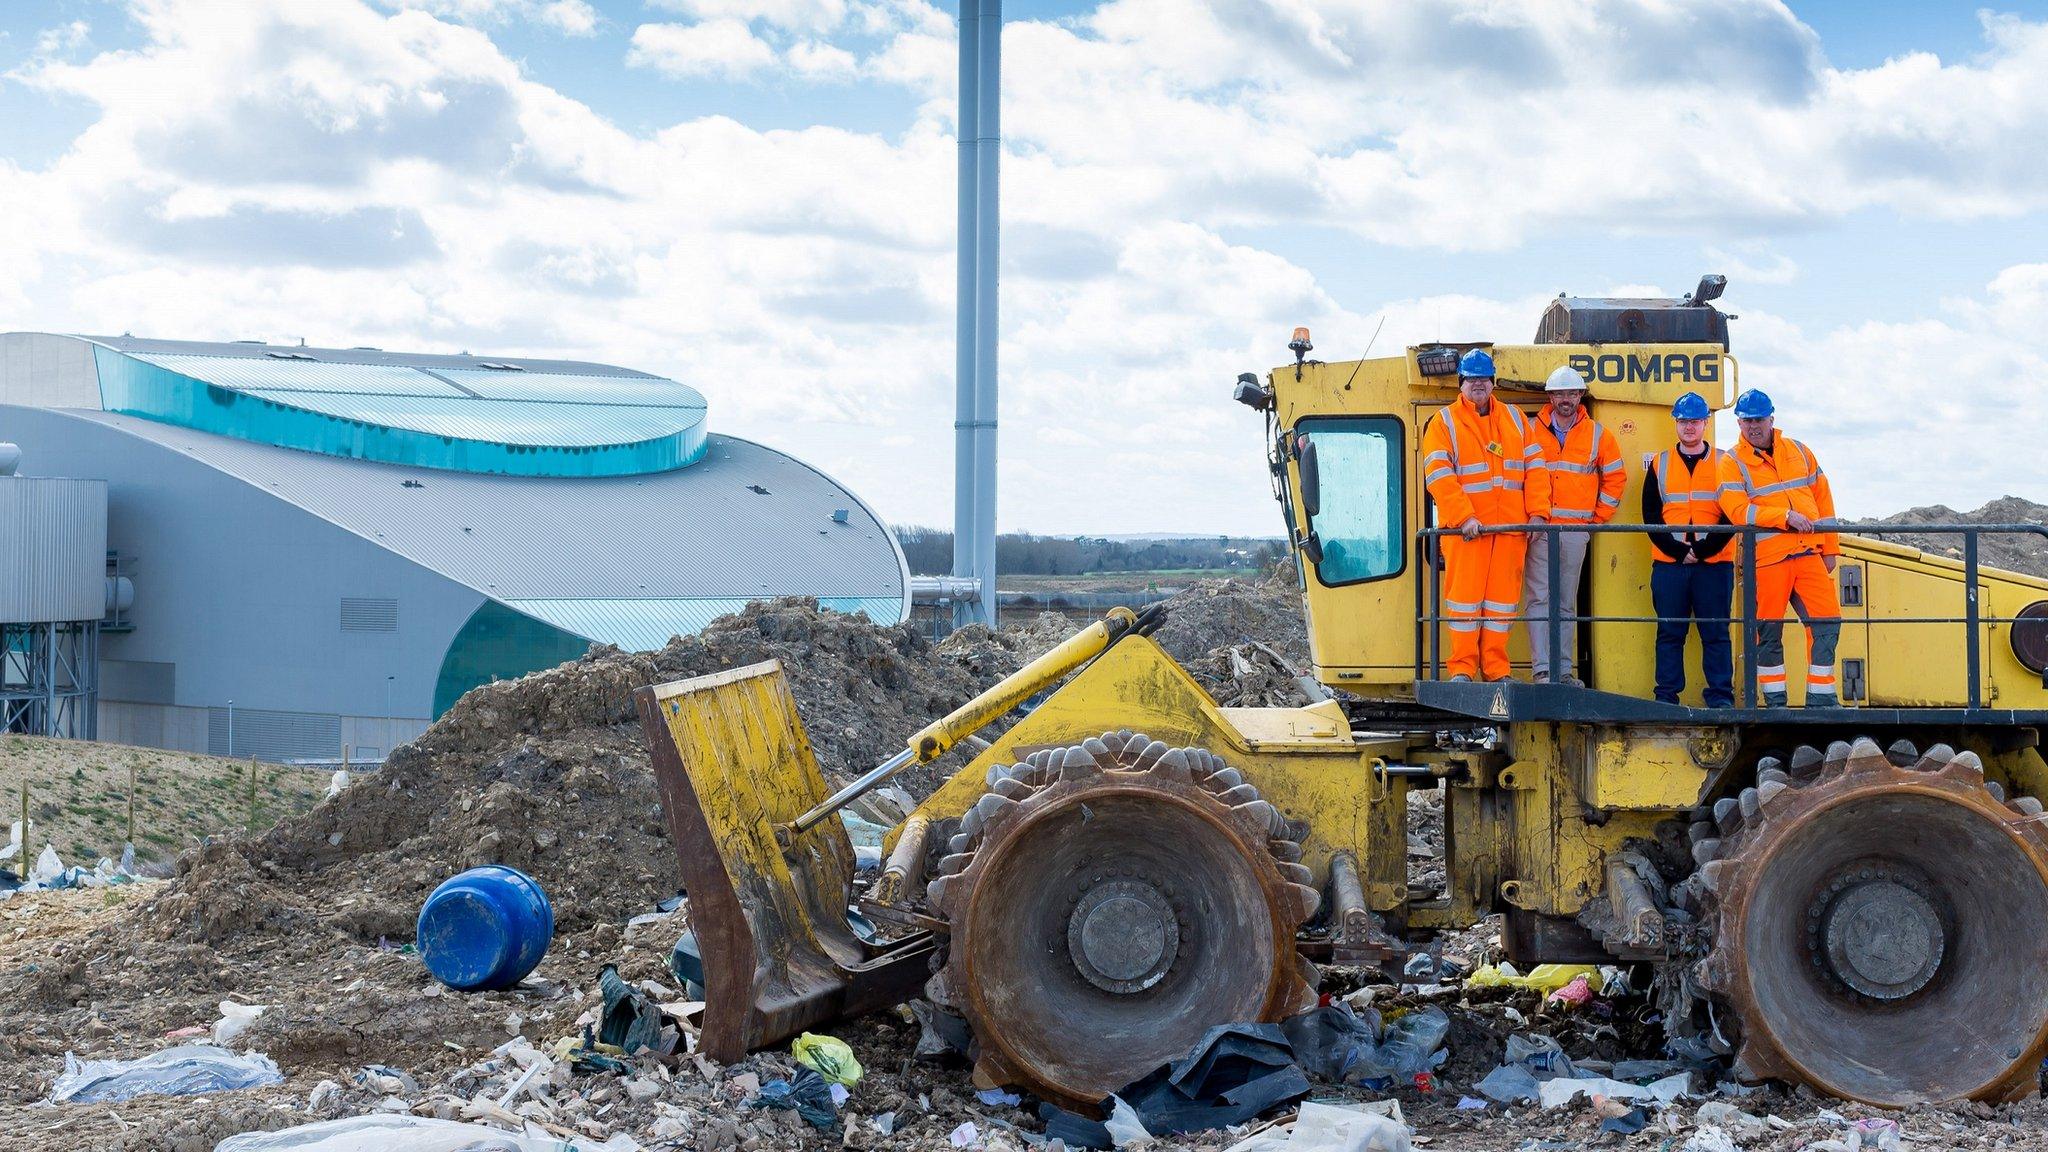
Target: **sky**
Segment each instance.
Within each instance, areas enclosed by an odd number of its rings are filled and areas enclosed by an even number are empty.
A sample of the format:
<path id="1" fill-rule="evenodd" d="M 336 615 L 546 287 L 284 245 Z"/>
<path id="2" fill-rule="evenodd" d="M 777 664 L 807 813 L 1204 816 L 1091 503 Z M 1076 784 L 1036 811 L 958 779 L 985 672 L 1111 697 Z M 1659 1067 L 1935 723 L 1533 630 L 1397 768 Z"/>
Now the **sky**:
<path id="1" fill-rule="evenodd" d="M 1554 294 L 1681 294 L 1704 272 L 1723 272 L 1743 382 L 1772 392 L 1783 428 L 1816 448 L 1846 516 L 2048 492 L 2048 148 L 2048 4 L 1738 0 L 1009 0 L 1005 36 L 999 523 L 1006 532 L 1278 534 L 1256 415 L 1228 400 L 1235 375 L 1281 365 L 1290 329 L 1307 324 L 1329 360 L 1435 339 L 1525 341 Z M 3 0 L 0 15 L 0 328 L 582 358 L 666 374 L 707 394 L 712 428 L 793 452 L 847 483 L 893 523 L 951 522 L 956 73 L 954 9 L 917 0 Z"/>

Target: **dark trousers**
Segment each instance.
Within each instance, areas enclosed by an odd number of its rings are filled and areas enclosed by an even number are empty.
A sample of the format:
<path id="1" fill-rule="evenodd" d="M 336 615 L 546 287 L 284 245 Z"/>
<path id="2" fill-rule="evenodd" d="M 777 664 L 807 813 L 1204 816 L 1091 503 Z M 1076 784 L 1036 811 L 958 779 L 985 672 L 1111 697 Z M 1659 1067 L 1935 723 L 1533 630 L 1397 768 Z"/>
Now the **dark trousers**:
<path id="1" fill-rule="evenodd" d="M 1656 615 L 1662 619 L 1657 626 L 1655 698 L 1662 702 L 1676 703 L 1685 683 L 1684 650 L 1690 621 L 1697 620 L 1701 640 L 1705 704 L 1709 707 L 1730 707 L 1734 704 L 1731 629 L 1727 621 L 1731 614 L 1734 563 L 1688 564 L 1657 562 L 1652 565 L 1651 592 Z"/>

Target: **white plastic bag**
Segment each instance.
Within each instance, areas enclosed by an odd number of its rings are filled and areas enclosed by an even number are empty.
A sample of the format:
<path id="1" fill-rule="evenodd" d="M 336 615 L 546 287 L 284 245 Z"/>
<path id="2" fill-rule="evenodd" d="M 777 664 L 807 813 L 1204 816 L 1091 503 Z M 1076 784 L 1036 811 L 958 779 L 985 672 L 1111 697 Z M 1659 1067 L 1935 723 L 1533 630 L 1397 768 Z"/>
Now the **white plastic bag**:
<path id="1" fill-rule="evenodd" d="M 52 845 L 46 844 L 43 850 L 38 856 L 27 879 L 32 886 L 47 885 L 64 872 L 64 866 L 60 857 Z"/>
<path id="2" fill-rule="evenodd" d="M 193 1044 L 166 1049 L 135 1061 L 103 1060 L 80 1061 L 72 1053 L 66 1053 L 66 1069 L 54 1082 L 50 1102 L 117 1102 L 143 1095 L 161 1094 L 179 1096 L 244 1089 L 279 1083 L 284 1079 L 274 1062 L 261 1053 L 238 1054 L 215 1046 Z"/>
<path id="3" fill-rule="evenodd" d="M 1295 1122 L 1286 1129 L 1268 1129 L 1231 1146 L 1228 1152 L 1414 1152 L 1406 1123 L 1380 1109 L 1384 1102 L 1363 1106 L 1336 1106 L 1305 1101 Z"/>
<path id="4" fill-rule="evenodd" d="M 249 1027 L 268 1007 L 263 1005 L 248 1005 L 225 1000 L 218 1005 L 222 1016 L 213 1026 L 213 1040 L 216 1045 L 225 1046 Z"/>
<path id="5" fill-rule="evenodd" d="M 1141 1118 L 1132 1107 L 1119 1096 L 1111 1095 L 1111 1115 L 1103 1122 L 1115 1147 L 1120 1148 L 1152 1139 L 1152 1135 L 1145 1127 Z"/>
<path id="6" fill-rule="evenodd" d="M 406 1115 L 378 1114 L 325 1121 L 271 1132 L 241 1134 L 227 1138 L 215 1146 L 215 1152 L 597 1152 L 608 1145 L 582 1141 L 568 1143 L 549 1137 L 528 1136 L 479 1125 Z"/>

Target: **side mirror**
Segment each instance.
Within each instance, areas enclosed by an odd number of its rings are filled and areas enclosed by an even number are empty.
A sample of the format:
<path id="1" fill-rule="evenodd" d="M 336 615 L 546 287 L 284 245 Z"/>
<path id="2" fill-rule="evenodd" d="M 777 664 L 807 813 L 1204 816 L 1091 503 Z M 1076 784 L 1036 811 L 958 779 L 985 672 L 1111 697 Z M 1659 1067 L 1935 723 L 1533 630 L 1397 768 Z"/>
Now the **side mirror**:
<path id="1" fill-rule="evenodd" d="M 1318 534 L 1311 530 L 1302 537 L 1300 544 L 1302 553 L 1312 562 L 1319 565 L 1323 562 L 1324 554 L 1323 547 Z"/>
<path id="2" fill-rule="evenodd" d="M 1305 513 L 1312 518 L 1319 514 L 1320 508 L 1319 473 L 1315 444 L 1307 435 L 1300 435 L 1297 439 L 1297 454 L 1302 502 Z"/>

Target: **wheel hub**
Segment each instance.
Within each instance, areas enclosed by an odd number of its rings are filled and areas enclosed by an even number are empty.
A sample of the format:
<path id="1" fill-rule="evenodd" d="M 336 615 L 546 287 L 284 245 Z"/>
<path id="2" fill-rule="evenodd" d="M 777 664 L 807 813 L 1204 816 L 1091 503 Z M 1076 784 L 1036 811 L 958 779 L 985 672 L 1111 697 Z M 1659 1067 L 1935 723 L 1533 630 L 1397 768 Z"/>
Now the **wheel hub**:
<path id="1" fill-rule="evenodd" d="M 1906 876 L 1886 867 L 1865 865 L 1838 876 L 1816 900 L 1808 915 L 1809 943 L 1818 964 L 1853 992 L 1878 1000 L 1898 1001 L 1926 987 L 1938 973 L 1947 948 L 1947 933 L 1934 903 Z"/>
<path id="2" fill-rule="evenodd" d="M 1118 994 L 1134 993 L 1156 985 L 1170 970 L 1179 951 L 1180 931 L 1177 914 L 1168 900 L 1150 882 L 1134 879 L 1117 879 L 1094 883 L 1078 900 L 1067 924 L 1067 946 L 1076 970 L 1095 987 Z"/>

